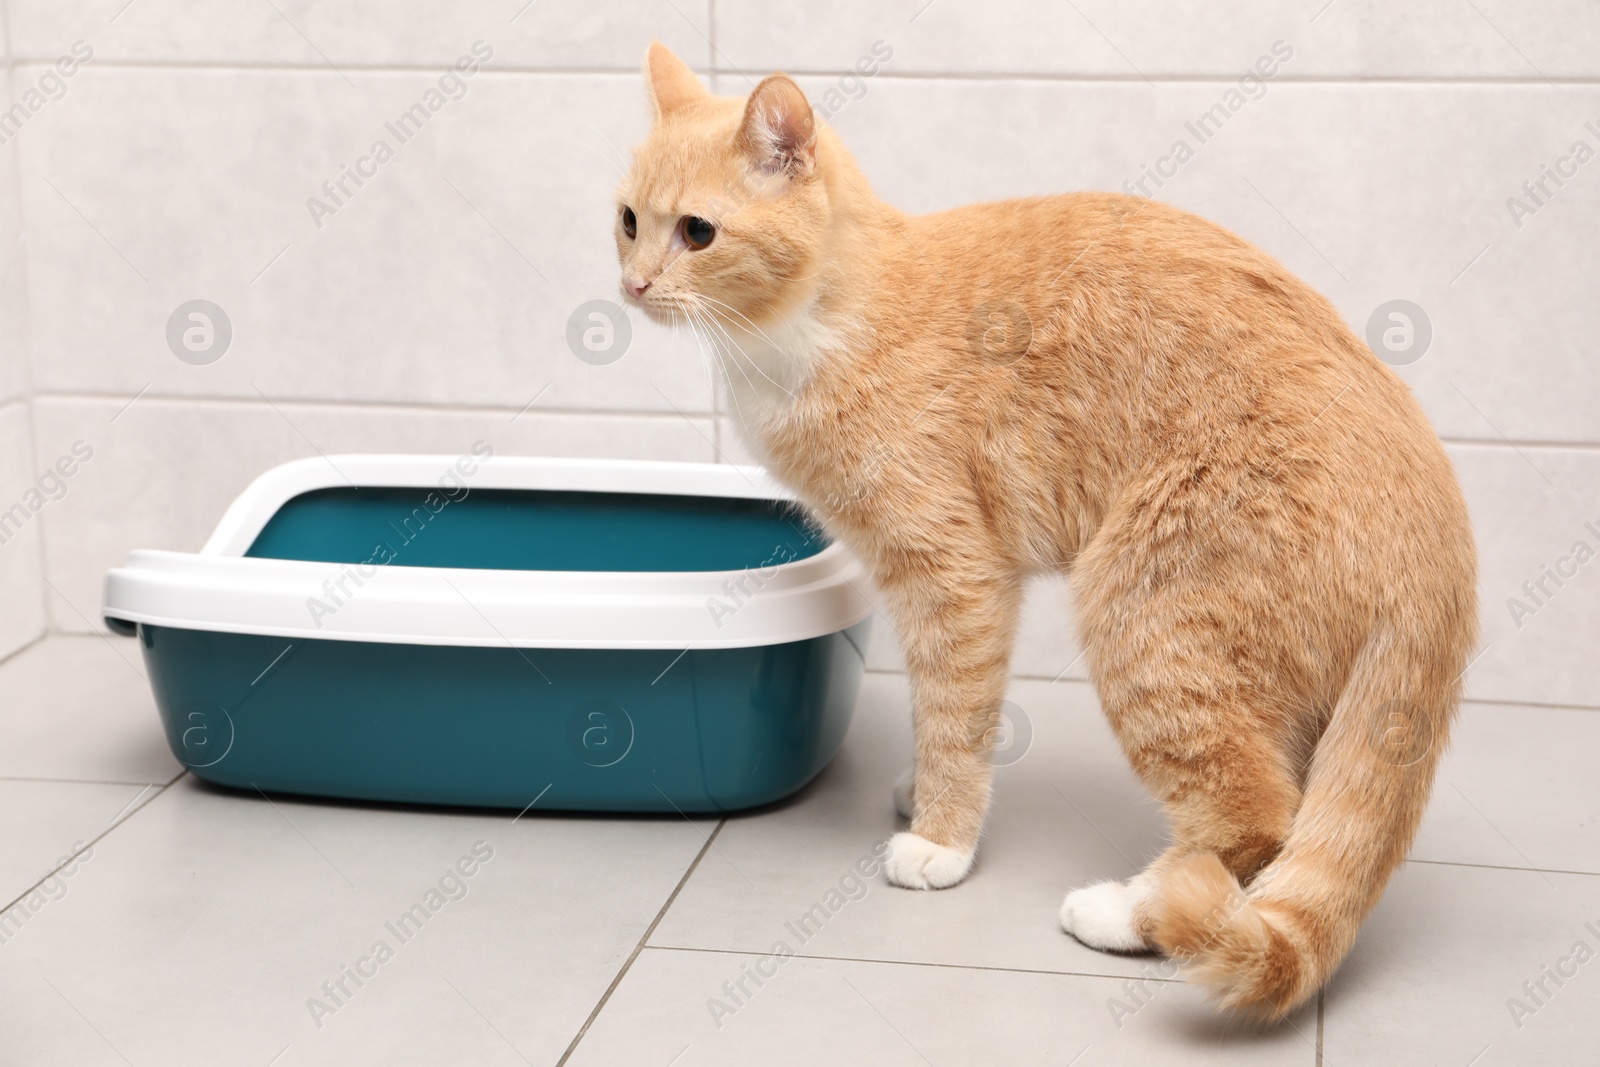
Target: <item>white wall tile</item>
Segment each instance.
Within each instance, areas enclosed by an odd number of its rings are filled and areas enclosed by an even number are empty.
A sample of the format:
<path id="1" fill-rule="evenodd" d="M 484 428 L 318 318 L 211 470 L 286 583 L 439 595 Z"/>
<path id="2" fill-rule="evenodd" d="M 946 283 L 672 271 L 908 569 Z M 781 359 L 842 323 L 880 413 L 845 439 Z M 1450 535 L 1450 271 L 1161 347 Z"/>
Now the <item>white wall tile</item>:
<path id="1" fill-rule="evenodd" d="M 53 627 L 79 633 L 98 623 L 102 577 L 135 547 L 197 551 L 234 497 L 260 472 L 292 459 L 349 452 L 467 453 L 478 439 L 488 442 L 498 453 L 711 461 L 709 419 L 686 420 L 675 415 L 601 416 L 531 410 L 514 420 L 503 410 L 462 411 L 252 402 L 195 402 L 142 398 L 120 414 L 118 401 L 45 396 L 36 401 L 38 455 L 55 457 L 83 439 L 95 452 L 70 483 L 70 492 L 44 513 L 46 571 L 56 590 L 50 597 Z"/>
<path id="2" fill-rule="evenodd" d="M 441 65 L 452 61 L 479 39 L 490 43 L 506 64 L 542 68 L 638 68 L 651 38 L 659 38 L 696 65 L 709 63 L 708 0 L 591 0 L 583 4 L 553 4 L 515 0 L 456 0 L 452 3 L 367 1 L 330 4 L 293 0 L 243 4 L 189 0 L 141 0 L 130 6 L 123 0 L 12 0 L 8 7 L 18 57 L 50 60 L 78 38 L 90 43 L 100 59 L 208 63 L 327 65 Z"/>
<path id="3" fill-rule="evenodd" d="M 1592 44 L 1600 27 L 1600 10 L 1579 0 L 1530 6 L 1507 0 L 1478 0 L 1474 6 L 1443 0 L 1333 0 L 1245 0 L 1224 4 L 1082 0 L 1068 5 L 1041 0 L 901 0 L 888 4 L 858 4 L 843 0 L 813 0 L 772 6 L 757 0 L 721 0 L 716 9 L 718 47 L 724 65 L 740 69 L 847 70 L 879 40 L 893 49 L 892 70 L 908 72 L 1008 72 L 1133 78 L 1237 74 L 1248 68 L 1275 40 L 1286 40 L 1301 54 L 1295 76 L 1553 78 L 1594 76 L 1600 69 Z"/>
<path id="4" fill-rule="evenodd" d="M 27 403 L 18 401 L 0 405 L 0 539 L 0 606 L 0 658 L 40 636 L 45 627 L 43 585 L 41 581 L 40 512 L 49 507 L 60 507 L 58 500 L 46 503 L 44 493 L 33 496 L 29 491 L 38 490 L 38 472 L 34 469 Z M 37 511 L 32 507 L 36 502 L 42 505 Z"/>
<path id="5" fill-rule="evenodd" d="M 1467 675 L 1467 694 L 1480 699 L 1600 707 L 1600 659 L 1595 652 L 1600 630 L 1600 449 L 1522 448 L 1465 444 L 1450 447 L 1470 506 L 1479 547 L 1483 654 Z M 1574 551 L 1579 541 L 1587 545 L 1587 552 Z M 1512 606 L 1513 598 L 1528 610 Z"/>
<path id="6" fill-rule="evenodd" d="M 17 159 L 15 141 L 0 146 L 0 404 L 28 394 L 29 374 L 25 323 L 26 293 L 25 284 L 26 270 L 20 231 L 20 207 L 17 184 Z M 0 108 L 9 109 L 12 101 L 11 71 L 8 65 L 0 82 Z"/>
<path id="7" fill-rule="evenodd" d="M 634 315 L 632 345 L 621 359 L 603 367 L 578 360 L 565 341 L 568 318 L 585 300 L 618 297 L 613 194 L 625 148 L 644 132 L 644 105 L 638 75 L 478 75 L 406 143 L 385 127 L 438 83 L 426 72 L 356 73 L 354 89 L 337 76 L 296 71 L 88 68 L 73 78 L 70 91 L 22 130 L 23 200 L 29 234 L 35 386 L 41 391 L 132 395 L 147 386 L 166 394 L 520 406 L 544 389 L 541 405 L 569 409 L 710 412 L 710 383 L 701 357 L 688 340 Z M 231 345 L 218 361 L 199 367 L 179 360 L 167 346 L 167 321 L 180 304 L 197 297 L 219 304 L 233 325 Z M 346 166 L 358 166 L 380 139 L 397 153 L 359 188 L 348 180 L 335 213 L 314 219 L 307 202 Z"/>

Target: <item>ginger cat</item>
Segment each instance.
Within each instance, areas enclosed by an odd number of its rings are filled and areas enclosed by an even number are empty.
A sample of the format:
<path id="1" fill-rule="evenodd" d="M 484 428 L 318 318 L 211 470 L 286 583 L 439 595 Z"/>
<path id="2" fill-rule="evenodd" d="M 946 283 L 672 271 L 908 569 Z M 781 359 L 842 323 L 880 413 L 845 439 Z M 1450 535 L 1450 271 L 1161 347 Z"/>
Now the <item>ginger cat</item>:
<path id="1" fill-rule="evenodd" d="M 656 43 L 644 64 L 655 124 L 620 189 L 616 235 L 626 297 L 658 322 L 690 321 L 716 350 L 751 447 L 869 567 L 901 634 L 914 703 L 915 775 L 896 791 L 910 830 L 893 835 L 885 869 L 892 884 L 929 890 L 955 885 L 971 871 L 991 793 L 988 747 L 1003 695 L 1025 579 L 1049 571 L 1069 574 L 1091 677 L 1127 757 L 1170 816 L 1172 845 L 1136 878 L 1074 890 L 1060 909 L 1063 929 L 1093 948 L 1171 954 L 1226 1007 L 1281 1018 L 1326 983 L 1411 844 L 1447 735 L 1476 631 L 1475 552 L 1466 510 L 1449 459 L 1405 385 L 1350 331 L 1332 306 L 1263 252 L 1217 226 L 1155 201 L 1099 193 L 1039 197 L 909 217 L 876 198 L 846 150 L 786 75 L 767 77 L 745 101 L 712 96 L 678 58 Z"/>

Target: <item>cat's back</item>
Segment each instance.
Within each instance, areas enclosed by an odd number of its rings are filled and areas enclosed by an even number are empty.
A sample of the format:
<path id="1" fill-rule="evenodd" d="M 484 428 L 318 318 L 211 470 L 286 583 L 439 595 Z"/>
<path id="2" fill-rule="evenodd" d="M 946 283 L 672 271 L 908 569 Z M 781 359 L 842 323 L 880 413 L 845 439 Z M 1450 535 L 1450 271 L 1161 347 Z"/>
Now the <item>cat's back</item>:
<path id="1" fill-rule="evenodd" d="M 1345 471 L 1361 469 L 1377 480 L 1411 485 L 1399 495 L 1410 500 L 1437 490 L 1450 498 L 1425 512 L 1452 511 L 1454 527 L 1466 528 L 1447 457 L 1404 381 L 1379 361 L 1327 300 L 1268 254 L 1221 226 L 1160 201 L 1102 193 L 1075 193 L 973 205 L 908 220 L 922 270 L 916 315 L 904 328 L 957 373 L 972 367 L 969 389 L 996 413 L 1024 411 L 1050 425 L 1039 437 L 1062 436 L 1057 423 L 1091 427 L 1075 447 L 1101 455 L 1108 470 L 1143 455 L 1158 482 L 1164 470 L 1187 471 L 1202 456 L 1240 446 L 1245 457 L 1279 454 L 1288 439 L 1316 458 L 1305 473 L 1330 503 L 1329 484 Z"/>
<path id="2" fill-rule="evenodd" d="M 1308 295 L 1315 295 L 1263 251 L 1218 224 L 1161 201 L 1106 192 L 1077 192 L 973 204 L 912 218 L 908 222 L 912 242 L 934 266 L 949 265 L 944 279 L 983 285 L 1021 284 L 1025 291 L 1053 290 L 1062 283 L 1098 277 L 1150 285 L 1173 276 L 1193 281 L 1208 275 L 1224 276 L 1243 271 L 1266 272 L 1274 283 L 1285 279 Z"/>
<path id="3" fill-rule="evenodd" d="M 1251 375 L 1274 376 L 1284 360 L 1298 361 L 1314 353 L 1317 362 L 1338 364 L 1347 373 L 1384 378 L 1381 366 L 1326 299 L 1265 252 L 1220 225 L 1160 201 L 1111 193 L 1081 192 L 976 204 L 907 220 L 923 303 L 942 309 L 924 320 L 934 330 L 962 330 L 964 324 L 945 319 L 963 310 L 1018 307 L 1032 325 L 1034 341 L 1048 346 L 1050 336 L 1071 333 L 1095 338 L 1102 348 L 1120 346 L 1119 359 L 1143 360 L 1154 349 L 1188 353 L 1202 365 L 1222 360 Z M 1379 386 L 1385 392 L 1399 385 L 1394 379 Z"/>

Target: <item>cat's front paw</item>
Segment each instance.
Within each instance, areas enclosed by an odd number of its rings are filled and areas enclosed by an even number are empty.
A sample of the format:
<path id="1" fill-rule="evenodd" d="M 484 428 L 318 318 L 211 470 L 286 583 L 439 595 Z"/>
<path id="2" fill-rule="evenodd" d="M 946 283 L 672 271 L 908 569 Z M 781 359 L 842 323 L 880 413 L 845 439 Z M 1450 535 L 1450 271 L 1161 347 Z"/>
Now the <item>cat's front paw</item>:
<path id="1" fill-rule="evenodd" d="M 957 884 L 970 872 L 975 856 L 975 852 L 962 852 L 937 844 L 911 832 L 900 832 L 891 837 L 884 869 L 890 883 L 901 887 L 917 889 L 941 889 Z"/>
<path id="2" fill-rule="evenodd" d="M 900 816 L 909 820 L 913 817 L 914 809 L 914 768 L 908 768 L 896 781 L 893 788 L 893 799 L 896 811 Z"/>

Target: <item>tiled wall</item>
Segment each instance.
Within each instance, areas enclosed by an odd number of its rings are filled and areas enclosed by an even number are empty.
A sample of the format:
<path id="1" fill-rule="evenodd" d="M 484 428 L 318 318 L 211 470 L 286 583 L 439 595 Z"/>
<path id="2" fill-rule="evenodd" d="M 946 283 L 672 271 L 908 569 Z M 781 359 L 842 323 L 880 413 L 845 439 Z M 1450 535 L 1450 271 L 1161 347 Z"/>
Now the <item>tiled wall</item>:
<path id="1" fill-rule="evenodd" d="M 1583 141 L 1600 153 L 1600 6 L 1580 0 L 1524 5 L 1508 0 L 1239 0 L 1221 5 L 1136 0 L 926 0 L 870 5 L 841 1 L 661 0 L 228 4 L 138 0 L 5 0 L 16 96 L 46 84 L 52 63 L 82 40 L 94 54 L 0 151 L 0 218 L 20 211 L 22 253 L 10 220 L 0 234 L 5 362 L 0 365 L 0 508 L 80 440 L 95 452 L 17 541 L 0 547 L 0 653 L 47 625 L 78 632 L 93 624 L 102 572 L 134 547 L 197 548 L 231 496 L 267 465 L 322 450 L 464 450 L 481 437 L 501 451 L 701 459 L 740 455 L 736 431 L 692 342 L 638 320 L 627 356 L 603 368 L 575 360 L 562 341 L 567 316 L 584 300 L 615 294 L 610 191 L 645 122 L 637 65 L 650 38 L 663 39 L 730 95 L 773 68 L 794 72 L 856 152 L 879 194 L 911 210 L 1074 188 L 1122 188 L 1187 140 L 1194 154 L 1150 193 L 1218 220 L 1268 249 L 1330 296 L 1359 331 L 1382 302 L 1403 297 L 1425 308 L 1434 333 L 1427 355 L 1403 370 L 1449 445 L 1470 498 L 1481 548 L 1485 651 L 1468 676 L 1474 697 L 1600 706 L 1600 559 L 1589 562 L 1516 621 L 1506 602 L 1583 540 L 1599 550 L 1600 460 L 1600 364 L 1594 346 L 1600 158 L 1585 163 L 1530 214 L 1514 219 L 1506 201 Z M 314 218 L 306 202 L 361 157 L 478 40 L 494 50 L 484 68 L 333 213 Z M 1081 676 L 1062 587 L 1044 584 L 1034 597 L 1017 665 L 1022 674 Z M 232 322 L 230 349 L 208 366 L 180 362 L 165 343 L 168 316 L 192 298 L 216 302 Z M 1230 98 L 1239 105 L 1204 144 L 1185 125 Z M 848 75 L 876 45 L 894 53 L 869 80 Z M 1278 44 L 1274 77 L 1230 92 Z M 873 658 L 894 663 L 893 640 L 878 640 Z"/>

